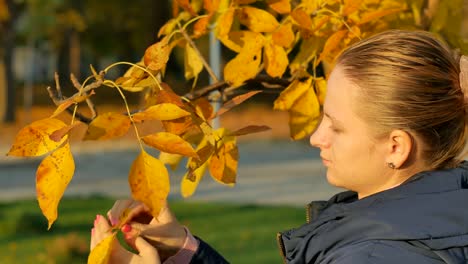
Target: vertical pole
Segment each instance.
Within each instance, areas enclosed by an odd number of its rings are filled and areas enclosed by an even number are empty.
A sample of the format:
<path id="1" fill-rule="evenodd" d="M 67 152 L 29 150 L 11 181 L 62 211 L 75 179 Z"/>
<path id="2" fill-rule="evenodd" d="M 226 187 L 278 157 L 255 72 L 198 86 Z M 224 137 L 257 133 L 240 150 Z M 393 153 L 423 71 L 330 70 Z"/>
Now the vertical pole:
<path id="1" fill-rule="evenodd" d="M 214 31 L 215 30 L 211 30 L 209 36 L 209 62 L 210 66 L 218 79 L 220 78 L 221 72 L 221 46 L 220 42 L 216 38 Z M 216 129 L 220 127 L 220 123 L 219 116 L 213 119 L 212 127 Z M 221 103 L 218 99 L 218 101 L 212 103 L 213 108 L 215 113 L 220 109 Z M 211 95 L 214 93 L 219 93 L 212 97 L 216 98 L 220 98 L 219 91 L 214 91 Z M 213 84 L 215 81 L 210 76 L 210 84 Z"/>

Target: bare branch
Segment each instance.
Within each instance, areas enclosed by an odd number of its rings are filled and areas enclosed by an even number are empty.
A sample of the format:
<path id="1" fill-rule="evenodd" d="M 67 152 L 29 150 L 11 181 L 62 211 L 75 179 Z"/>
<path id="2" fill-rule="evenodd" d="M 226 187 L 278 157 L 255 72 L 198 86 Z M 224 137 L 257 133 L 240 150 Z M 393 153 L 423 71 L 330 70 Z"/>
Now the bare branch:
<path id="1" fill-rule="evenodd" d="M 89 97 L 88 99 L 87 97 L 86 101 L 87 105 L 91 112 L 91 119 L 93 119 L 97 116 L 97 112 L 94 104 Z M 74 87 L 80 92 L 81 88 L 82 85 L 81 85 L 73 74 L 74 73 L 71 73 L 70 78 L 72 82 Z M 86 96 L 89 93 L 85 93 Z"/>
<path id="2" fill-rule="evenodd" d="M 62 100 L 58 98 L 58 96 L 51 87 L 47 87 L 47 90 L 49 94 L 49 96 L 52 100 L 55 105 L 58 106 L 61 104 Z M 87 124 L 91 123 L 92 119 L 89 118 L 78 112 L 75 113 L 75 118 L 82 122 Z M 73 114 L 73 110 L 72 107 L 70 107 L 65 110 L 70 114 Z"/>

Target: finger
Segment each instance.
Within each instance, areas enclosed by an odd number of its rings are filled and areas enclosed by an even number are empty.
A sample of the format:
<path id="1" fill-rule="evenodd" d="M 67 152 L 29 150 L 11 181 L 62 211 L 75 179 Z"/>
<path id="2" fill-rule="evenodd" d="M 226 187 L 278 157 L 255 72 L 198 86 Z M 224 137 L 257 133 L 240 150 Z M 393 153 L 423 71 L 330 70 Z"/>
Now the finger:
<path id="1" fill-rule="evenodd" d="M 107 216 L 110 221 L 111 221 L 112 225 L 116 225 L 118 222 L 120 216 L 124 211 L 127 208 L 135 201 L 131 200 L 119 200 L 117 201 L 116 201 L 111 209 L 107 212 Z"/>
<path id="2" fill-rule="evenodd" d="M 169 208 L 167 200 L 164 200 L 162 209 L 161 210 L 157 218 L 159 222 L 163 223 L 167 223 L 175 221 L 177 221 L 176 217 L 175 216 Z"/>
<path id="3" fill-rule="evenodd" d="M 94 235 L 95 231 L 94 226 L 91 230 L 90 248 L 91 251 L 96 245 L 96 241 L 95 234 Z"/>
<path id="4" fill-rule="evenodd" d="M 141 237 L 137 237 L 135 240 L 135 244 L 137 251 L 138 249 L 139 254 L 143 261 L 143 263 L 160 264 L 160 258 L 156 248 L 155 248 Z"/>

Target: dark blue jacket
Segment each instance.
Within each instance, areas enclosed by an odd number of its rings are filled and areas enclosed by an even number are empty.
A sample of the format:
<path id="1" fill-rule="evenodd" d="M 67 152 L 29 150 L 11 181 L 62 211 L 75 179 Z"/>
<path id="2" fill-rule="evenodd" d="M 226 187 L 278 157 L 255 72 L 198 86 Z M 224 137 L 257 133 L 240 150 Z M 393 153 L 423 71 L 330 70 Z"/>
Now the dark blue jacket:
<path id="1" fill-rule="evenodd" d="M 308 206 L 309 216 L 308 223 L 298 228 L 277 234 L 285 262 L 290 263 L 347 264 L 413 264 L 468 263 L 468 162 L 464 162 L 459 168 L 419 173 L 400 186 L 359 200 L 355 192 L 345 192 L 337 194 L 328 201 L 313 202 Z M 202 241 L 191 263 L 227 263 L 227 261 L 208 245 Z"/>
<path id="2" fill-rule="evenodd" d="M 345 264 L 352 263 L 367 264 L 446 263 L 468 263 L 468 163 L 464 162 L 459 168 L 419 173 L 398 187 L 358 200 L 355 192 L 346 192 L 338 194 L 327 202 L 314 202 L 310 203 L 311 222 L 302 226 L 279 234 L 278 239 L 284 253 L 285 260 L 289 263 Z"/>

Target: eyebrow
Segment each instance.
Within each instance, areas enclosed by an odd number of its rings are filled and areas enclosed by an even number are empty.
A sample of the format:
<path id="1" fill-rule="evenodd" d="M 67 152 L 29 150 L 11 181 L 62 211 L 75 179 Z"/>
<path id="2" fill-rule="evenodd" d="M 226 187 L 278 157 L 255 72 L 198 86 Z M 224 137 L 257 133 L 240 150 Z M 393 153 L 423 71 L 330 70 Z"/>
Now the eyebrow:
<path id="1" fill-rule="evenodd" d="M 343 126 L 343 123 L 336 119 L 336 118 L 325 112 L 324 111 L 324 115 L 330 119 L 335 123 L 340 126 Z"/>

